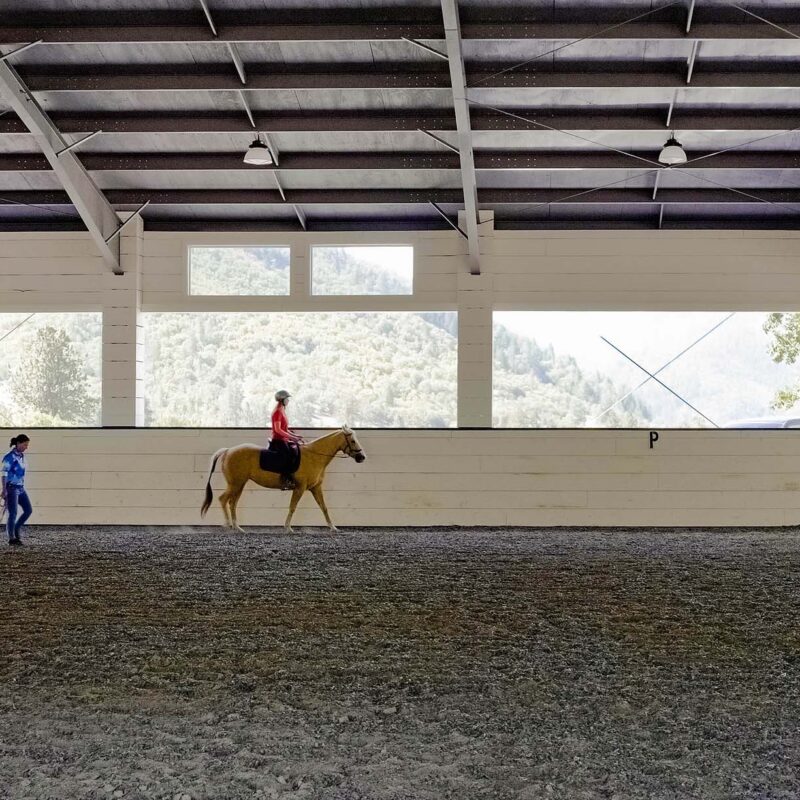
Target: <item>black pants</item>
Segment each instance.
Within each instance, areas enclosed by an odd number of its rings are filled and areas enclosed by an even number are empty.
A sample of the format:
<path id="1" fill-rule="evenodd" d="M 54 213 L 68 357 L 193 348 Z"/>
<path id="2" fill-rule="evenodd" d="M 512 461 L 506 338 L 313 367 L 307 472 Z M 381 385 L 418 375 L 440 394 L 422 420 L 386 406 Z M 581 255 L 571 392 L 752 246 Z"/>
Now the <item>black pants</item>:
<path id="1" fill-rule="evenodd" d="M 277 440 L 273 438 L 270 442 L 268 448 L 270 451 L 280 453 L 283 461 L 287 466 L 286 470 L 280 474 L 282 479 L 287 482 L 293 482 L 293 473 L 288 471 L 288 465 L 295 462 L 298 445 L 291 442 L 281 440 Z"/>

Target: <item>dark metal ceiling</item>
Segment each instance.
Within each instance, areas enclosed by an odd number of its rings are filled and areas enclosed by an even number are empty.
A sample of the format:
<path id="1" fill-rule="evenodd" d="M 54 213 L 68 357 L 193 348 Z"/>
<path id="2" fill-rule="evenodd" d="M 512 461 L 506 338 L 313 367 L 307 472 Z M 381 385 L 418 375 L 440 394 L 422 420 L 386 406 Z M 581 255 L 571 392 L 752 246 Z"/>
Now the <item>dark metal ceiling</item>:
<path id="1" fill-rule="evenodd" d="M 433 202 L 454 220 L 465 199 L 457 113 L 448 62 L 430 51 L 448 52 L 440 0 L 399 3 L 350 0 L 125 0 L 0 0 L 0 48 L 4 54 L 37 38 L 44 41 L 9 60 L 69 144 L 98 129 L 103 131 L 73 151 L 116 210 L 131 210 L 150 200 L 143 214 L 148 228 L 221 228 L 314 229 L 436 228 L 445 225 Z M 529 2 L 519 3 L 462 0 L 458 5 L 478 208 L 494 210 L 498 227 L 800 228 L 800 2 L 733 0 Z M 25 125 L 0 101 L 0 228 L 56 229 L 82 226 L 78 215 Z M 278 156 L 277 167 L 248 167 L 241 159 L 256 131 L 265 133 Z M 673 129 L 691 159 L 686 166 L 660 169 L 657 154 Z"/>

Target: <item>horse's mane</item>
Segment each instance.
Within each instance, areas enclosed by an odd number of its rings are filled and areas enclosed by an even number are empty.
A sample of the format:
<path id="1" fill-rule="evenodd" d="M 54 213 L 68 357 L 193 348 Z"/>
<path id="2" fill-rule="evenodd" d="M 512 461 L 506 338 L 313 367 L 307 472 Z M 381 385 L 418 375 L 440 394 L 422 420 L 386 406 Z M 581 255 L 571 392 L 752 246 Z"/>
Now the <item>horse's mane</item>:
<path id="1" fill-rule="evenodd" d="M 337 435 L 341 433 L 349 432 L 350 430 L 348 426 L 344 425 L 329 433 L 319 437 L 311 441 L 320 441 Z"/>

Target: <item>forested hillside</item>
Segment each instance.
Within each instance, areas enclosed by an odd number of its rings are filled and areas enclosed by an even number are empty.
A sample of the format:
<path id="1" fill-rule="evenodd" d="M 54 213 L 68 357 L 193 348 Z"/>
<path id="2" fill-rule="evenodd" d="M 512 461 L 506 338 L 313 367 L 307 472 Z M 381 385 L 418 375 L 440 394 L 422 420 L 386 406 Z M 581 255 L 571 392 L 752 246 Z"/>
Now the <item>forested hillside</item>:
<path id="1" fill-rule="evenodd" d="M 456 425 L 457 316 L 454 312 L 416 313 L 146 314 L 147 374 L 147 419 L 149 425 L 222 425 L 263 426 L 268 418 L 275 389 L 287 388 L 294 394 L 289 412 L 293 424 L 312 426 L 346 423 L 364 427 L 447 427 Z M 582 373 L 574 360 L 537 347 L 535 342 L 501 329 L 495 340 L 495 395 L 497 424 L 508 426 L 580 426 L 624 393 L 608 379 Z M 285 281 L 278 252 L 238 253 L 233 264 L 220 258 L 218 251 L 198 251 L 194 264 L 208 293 L 229 293 L 235 286 L 248 295 L 257 284 L 259 292 L 281 294 Z M 336 251 L 330 251 L 324 281 L 337 292 L 348 286 L 352 294 L 403 293 L 406 285 L 370 264 L 337 257 Z M 606 425 L 632 425 L 647 417 L 646 409 L 632 401 L 603 418 Z"/>
<path id="2" fill-rule="evenodd" d="M 494 334 L 493 389 L 493 425 L 500 427 L 581 427 L 587 425 L 602 427 L 635 427 L 648 424 L 649 410 L 634 397 L 625 400 L 595 422 L 593 418 L 614 404 L 628 389 L 597 373 L 584 373 L 578 366 L 574 358 L 556 353 L 552 347 L 539 347 L 535 340 L 514 334 L 501 325 L 496 325 Z"/>
<path id="3" fill-rule="evenodd" d="M 420 313 L 149 313 L 144 315 L 146 354 L 146 423 L 155 426 L 266 426 L 277 388 L 291 390 L 290 421 L 297 426 L 326 426 L 344 423 L 364 427 L 448 427 L 456 425 L 457 316 L 454 312 Z M 99 424 L 101 314 L 38 314 L 25 321 L 28 315 L 3 315 L 0 335 L 9 334 L 0 344 L 0 416 L 10 426 Z M 579 369 L 576 360 L 498 326 L 495 337 L 494 366 L 495 424 L 502 426 L 582 426 L 627 390 L 608 379 Z M 197 255 L 195 289 L 210 293 L 285 293 L 287 284 L 284 254 L 270 247 L 249 253 L 210 247 Z M 337 290 L 349 285 L 354 293 L 404 291 L 404 284 L 368 264 L 338 259 L 335 276 L 327 275 Z M 601 425 L 647 425 L 648 410 L 632 399 L 605 416 Z M 20 391 L 19 385 L 34 383 L 42 389 L 36 393 Z M 75 391 L 75 374 L 81 376 L 85 392 Z M 41 334 L 48 327 L 67 335 Z M 69 369 L 54 367 L 54 359 Z"/>
<path id="4" fill-rule="evenodd" d="M 446 426 L 455 424 L 456 338 L 416 313 L 376 314 L 247 313 L 241 314 L 146 314 L 147 370 L 146 378 L 147 420 L 149 425 L 228 426 L 266 426 L 276 389 L 287 388 L 293 395 L 289 417 L 296 425 L 319 426 L 347 423 L 361 427 Z"/>

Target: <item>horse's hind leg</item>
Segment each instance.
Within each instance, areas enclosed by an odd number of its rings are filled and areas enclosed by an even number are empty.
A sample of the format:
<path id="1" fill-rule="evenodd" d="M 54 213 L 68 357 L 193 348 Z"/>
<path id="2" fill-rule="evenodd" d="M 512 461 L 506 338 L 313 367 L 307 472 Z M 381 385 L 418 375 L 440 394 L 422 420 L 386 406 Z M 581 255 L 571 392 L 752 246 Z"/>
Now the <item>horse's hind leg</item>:
<path id="1" fill-rule="evenodd" d="M 323 513 L 326 520 L 331 531 L 336 532 L 338 529 L 331 520 L 324 498 L 322 487 L 320 484 L 311 488 L 310 491 Z"/>
<path id="2" fill-rule="evenodd" d="M 230 487 L 227 487 L 225 491 L 218 498 L 222 508 L 225 520 L 224 526 L 229 528 L 233 526 L 228 508 L 228 503 L 231 497 L 231 492 Z"/>
<path id="3" fill-rule="evenodd" d="M 243 529 L 239 526 L 237 518 L 237 506 L 243 492 L 244 484 L 241 484 L 239 487 L 235 487 L 229 490 L 230 492 L 230 496 L 229 503 L 232 527 L 233 527 L 240 532 L 244 532 Z"/>

